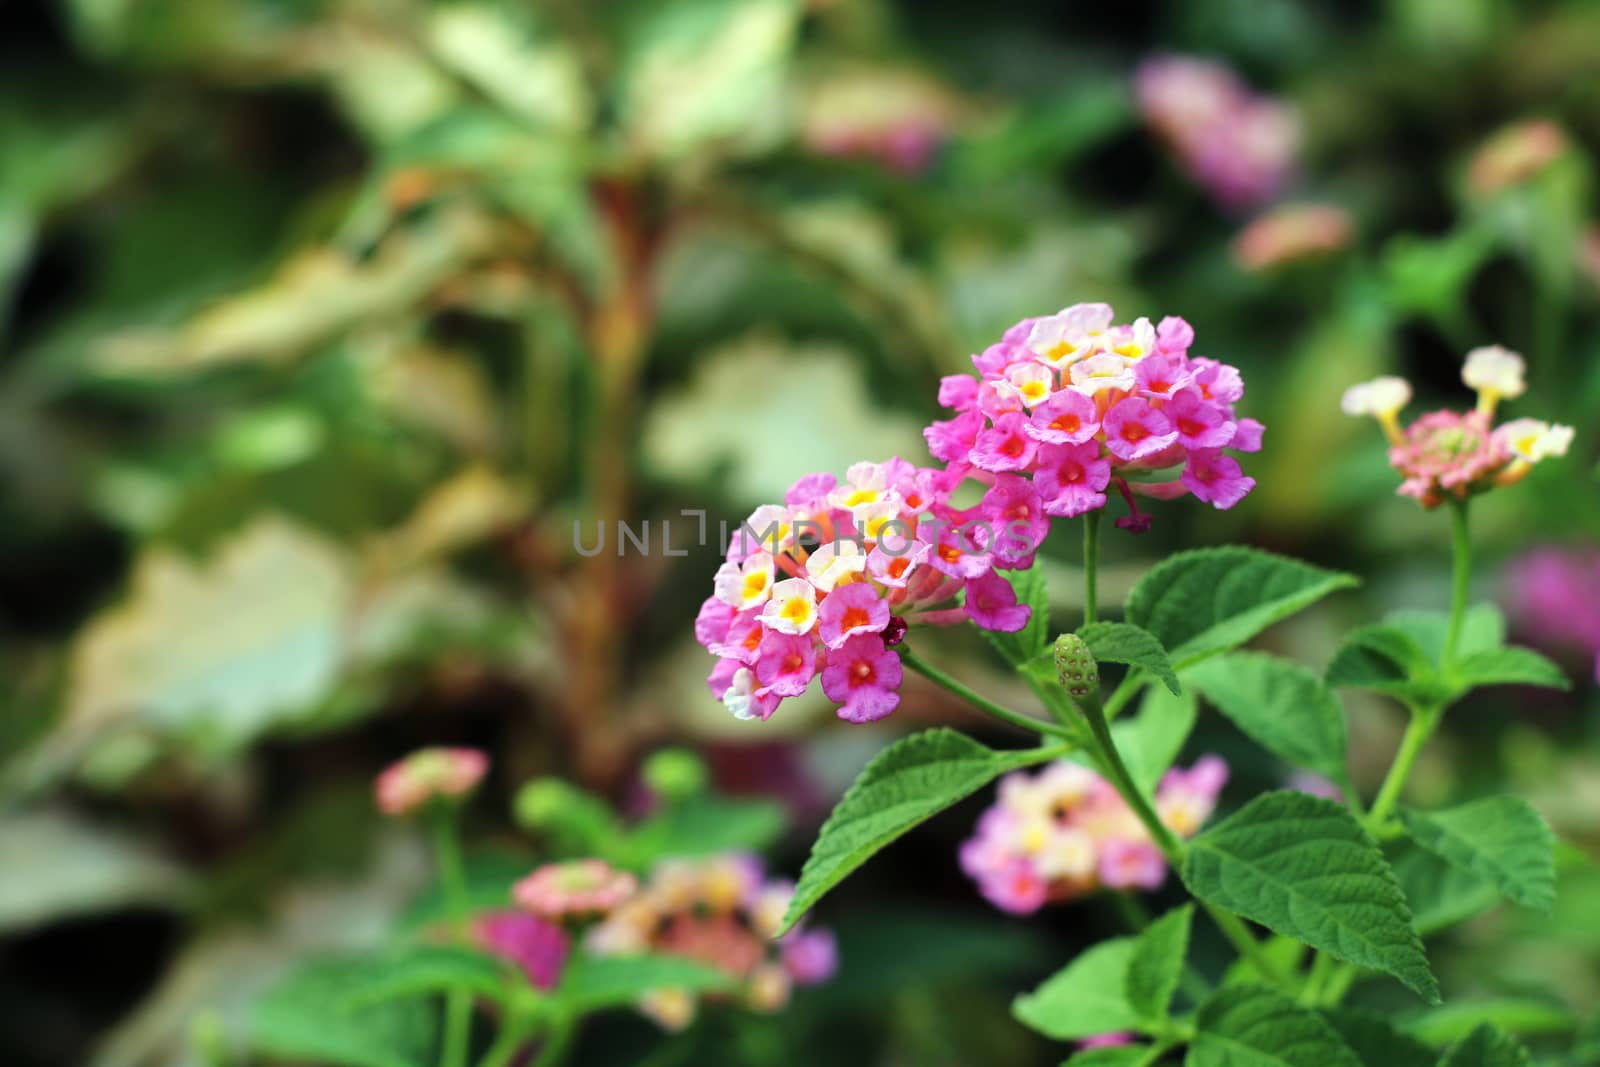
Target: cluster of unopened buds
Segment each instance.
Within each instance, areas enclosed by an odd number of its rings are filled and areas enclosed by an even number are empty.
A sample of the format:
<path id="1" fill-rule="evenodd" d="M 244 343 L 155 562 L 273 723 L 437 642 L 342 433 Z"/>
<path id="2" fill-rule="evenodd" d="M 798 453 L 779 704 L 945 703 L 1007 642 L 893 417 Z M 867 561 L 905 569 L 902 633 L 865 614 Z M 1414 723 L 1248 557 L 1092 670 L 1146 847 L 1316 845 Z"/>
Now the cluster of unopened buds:
<path id="1" fill-rule="evenodd" d="M 739 998 L 757 1011 L 775 1011 L 787 1005 L 794 987 L 825 982 L 837 968 L 837 946 L 830 930 L 798 927 L 776 938 L 793 894 L 791 882 L 767 879 L 759 859 L 745 854 L 729 854 L 702 860 L 668 859 L 657 866 L 646 884 L 614 908 L 587 934 L 586 947 L 597 955 L 663 954 L 692 959 L 723 971 L 738 982 Z M 680 1030 L 692 1021 L 698 1007 L 694 994 L 679 987 L 651 991 L 640 1003 L 640 1009 L 668 1030 Z"/>
<path id="2" fill-rule="evenodd" d="M 1294 170 L 1300 142 L 1299 122 L 1288 105 L 1253 92 L 1233 71 L 1217 63 L 1192 56 L 1166 55 L 1152 57 L 1140 64 L 1134 79 L 1135 97 L 1146 122 L 1167 143 L 1185 169 L 1221 203 L 1231 209 L 1246 209 L 1272 199 L 1287 183 Z"/>
<path id="3" fill-rule="evenodd" d="M 1014 772 L 1001 779 L 996 803 L 981 816 L 974 835 L 960 849 L 960 865 L 986 898 L 999 909 L 1016 914 L 1031 914 L 1047 904 L 1079 898 L 1102 887 L 1121 890 L 1156 889 L 1165 879 L 1167 863 L 1144 826 L 1110 783 L 1091 770 L 1071 761 L 1059 761 L 1034 774 Z M 1156 792 L 1155 809 L 1163 824 L 1180 837 L 1193 836 L 1211 815 L 1229 772 L 1221 758 L 1205 755 L 1188 770 L 1174 768 L 1165 775 Z"/>
<path id="4" fill-rule="evenodd" d="M 1464 500 L 1472 495 L 1522 480 L 1541 459 L 1565 455 L 1573 438 L 1574 428 L 1524 417 L 1495 425 L 1494 418 L 1499 401 L 1520 396 L 1525 390 L 1525 363 L 1521 356 L 1497 345 L 1474 349 L 1467 355 L 1461 379 L 1479 395 L 1476 407 L 1470 411 L 1441 410 L 1422 415 L 1405 428 L 1400 425 L 1399 413 L 1411 400 L 1412 388 L 1402 377 L 1383 377 L 1349 388 L 1341 403 L 1346 414 L 1373 416 L 1380 422 L 1390 442 L 1389 461 L 1404 478 L 1397 492 L 1415 498 L 1425 507 L 1433 509 L 1448 499 Z"/>
<path id="5" fill-rule="evenodd" d="M 1116 525 L 1139 533 L 1151 522 L 1134 501 L 1139 496 L 1170 500 L 1188 493 L 1221 509 L 1236 505 L 1255 485 L 1226 450 L 1258 451 L 1263 425 L 1234 413 L 1245 387 L 1237 369 L 1190 353 L 1194 332 L 1182 318 L 1115 324 L 1106 304 L 1079 304 L 1050 316 L 1022 320 L 972 360 L 979 374 L 943 378 L 938 399 L 956 415 L 928 426 L 924 438 L 943 468 L 922 468 L 900 459 L 852 465 L 842 483 L 829 474 L 808 474 L 787 491 L 783 504 L 759 507 L 737 532 L 696 621 L 696 639 L 719 659 L 708 680 L 713 694 L 737 717 L 769 719 L 784 698 L 800 696 L 818 674 L 840 717 L 857 723 L 881 719 L 897 707 L 903 666 L 895 650 L 909 626 L 971 622 L 988 631 L 1017 632 L 1031 615 L 1001 572 L 1028 569 L 1054 518 L 1080 516 L 1104 507 L 1113 484 L 1130 508 Z M 961 507 L 956 495 L 972 483 L 976 502 Z"/>

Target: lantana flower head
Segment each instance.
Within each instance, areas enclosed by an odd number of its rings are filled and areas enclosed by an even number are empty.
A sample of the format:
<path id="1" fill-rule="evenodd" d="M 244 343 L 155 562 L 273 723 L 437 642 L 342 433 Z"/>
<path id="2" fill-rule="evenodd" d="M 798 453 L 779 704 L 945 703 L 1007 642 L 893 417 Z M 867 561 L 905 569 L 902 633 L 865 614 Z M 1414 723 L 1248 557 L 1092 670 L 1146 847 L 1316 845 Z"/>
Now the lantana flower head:
<path id="1" fill-rule="evenodd" d="M 484 914 L 475 920 L 473 930 L 476 941 L 488 952 L 516 964 L 536 989 L 549 990 L 557 984 L 571 950 L 571 939 L 562 927 L 539 917 L 515 911 L 503 911 Z"/>
<path id="2" fill-rule="evenodd" d="M 981 815 L 975 834 L 960 847 L 960 866 L 977 884 L 982 895 L 1001 910 L 1017 914 L 1030 914 L 1047 904 L 1077 898 L 1101 888 L 1154 890 L 1166 879 L 1166 861 L 1143 825 L 1108 781 L 1079 764 L 1060 760 L 1033 774 L 1021 771 L 1006 775 L 999 783 L 996 803 Z M 1228 774 L 1226 764 L 1216 756 L 1205 756 L 1190 768 L 1169 770 L 1156 791 L 1156 809 L 1164 824 L 1181 838 L 1194 835 L 1211 815 Z"/>
<path id="3" fill-rule="evenodd" d="M 546 864 L 519 881 L 513 889 L 513 899 L 520 908 L 538 917 L 555 922 L 601 917 L 615 910 L 637 889 L 637 880 L 633 874 L 617 870 L 603 860 L 591 858 Z"/>
<path id="4" fill-rule="evenodd" d="M 1240 210 L 1269 201 L 1283 189 L 1292 175 L 1299 149 L 1300 129 L 1295 113 L 1285 104 L 1252 91 L 1233 71 L 1215 62 L 1191 56 L 1161 55 L 1142 61 L 1135 75 L 1134 86 L 1138 106 L 1147 124 L 1166 142 L 1183 167 L 1227 209 Z"/>
<path id="5" fill-rule="evenodd" d="M 1129 502 L 1131 514 L 1118 525 L 1138 530 L 1149 524 L 1133 503 L 1137 494 L 1168 500 L 1188 494 L 1219 508 L 1232 507 L 1255 486 L 1227 451 L 1248 452 L 1260 449 L 1262 424 L 1235 413 L 1245 387 L 1237 368 L 1190 354 L 1195 332 L 1181 317 L 1116 324 L 1110 305 L 1077 304 L 1050 316 L 1022 321 L 973 360 L 978 377 L 946 377 L 940 391 L 941 403 L 955 411 L 954 418 L 935 422 L 924 431 L 931 450 L 952 477 L 977 478 L 997 487 L 1005 483 L 1009 502 L 1032 496 L 1019 507 L 1034 517 L 1074 517 L 1104 507 L 1112 486 Z"/>
<path id="6" fill-rule="evenodd" d="M 1500 400 L 1518 397 L 1525 391 L 1525 363 L 1521 356 L 1497 345 L 1474 349 L 1467 357 L 1461 374 L 1464 382 L 1478 393 L 1477 406 L 1469 412 L 1442 410 L 1424 414 L 1406 427 L 1400 426 L 1399 413 L 1411 397 L 1411 388 L 1403 379 L 1387 377 L 1350 387 L 1344 395 L 1342 407 L 1347 414 L 1376 416 L 1390 441 L 1390 462 L 1404 477 L 1398 491 L 1432 509 L 1450 498 L 1463 499 L 1494 487 L 1512 484 L 1524 478 L 1537 461 L 1566 454 L 1574 434 L 1573 428 L 1524 417 L 1495 426 L 1493 420 Z"/>
<path id="7" fill-rule="evenodd" d="M 1030 608 L 1018 604 L 1012 587 L 994 571 L 1032 566 L 1034 550 L 1048 530 L 1048 517 L 1033 486 L 1024 478 L 1006 480 L 984 473 L 987 489 L 976 508 L 956 508 L 951 495 L 967 478 L 969 467 L 919 468 L 901 459 L 852 465 L 842 481 L 824 474 L 806 476 L 789 489 L 784 504 L 759 507 L 736 534 L 695 624 L 696 638 L 719 659 L 708 680 L 712 692 L 736 717 L 768 719 L 785 699 L 802 695 L 815 679 L 846 721 L 867 722 L 883 718 L 897 708 L 903 669 L 895 648 L 910 625 L 947 625 L 969 620 L 991 630 L 1017 630 L 1027 624 Z M 1017 431 L 1025 451 L 1038 449 L 1038 442 Z"/>
<path id="8" fill-rule="evenodd" d="M 485 754 L 475 749 L 432 747 L 419 750 L 388 767 L 375 779 L 374 790 L 377 806 L 386 815 L 398 817 L 412 814 L 432 802 L 456 803 L 473 793 L 489 769 L 489 761 Z"/>
<path id="9" fill-rule="evenodd" d="M 1273 209 L 1247 225 L 1234 240 L 1231 250 L 1236 261 L 1245 270 L 1255 272 L 1266 271 L 1338 252 L 1350 244 L 1352 233 L 1351 218 L 1345 210 L 1332 204 L 1287 204 Z"/>
<path id="10" fill-rule="evenodd" d="M 1575 651 L 1593 658 L 1595 683 L 1600 684 L 1600 546 L 1591 544 L 1572 546 L 1545 545 L 1525 553 L 1509 565 L 1506 576 L 1506 597 L 1514 627 L 1539 646 L 1559 652 Z"/>
<path id="11" fill-rule="evenodd" d="M 828 981 L 837 969 L 837 948 L 830 930 L 800 926 L 774 940 L 794 892 L 792 883 L 767 878 L 759 860 L 746 854 L 729 854 L 702 860 L 667 860 L 657 866 L 642 889 L 588 933 L 587 948 L 599 955 L 665 954 L 693 959 L 724 971 L 738 983 L 734 996 L 757 1011 L 772 1012 L 786 1006 L 793 988 Z M 679 988 L 653 991 L 642 999 L 638 1007 L 666 1029 L 679 1030 L 693 1020 L 696 1008 L 695 996 Z"/>

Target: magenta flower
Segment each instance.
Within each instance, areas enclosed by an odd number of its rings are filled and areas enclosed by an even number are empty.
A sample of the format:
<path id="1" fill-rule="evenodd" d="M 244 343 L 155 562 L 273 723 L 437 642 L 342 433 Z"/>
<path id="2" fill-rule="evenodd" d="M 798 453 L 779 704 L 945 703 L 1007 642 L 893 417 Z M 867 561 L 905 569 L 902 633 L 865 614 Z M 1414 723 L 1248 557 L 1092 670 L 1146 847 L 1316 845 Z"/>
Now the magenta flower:
<path id="1" fill-rule="evenodd" d="M 1595 659 L 1595 681 L 1600 685 L 1600 547 L 1589 545 L 1566 548 L 1553 546 L 1537 548 L 1512 561 L 1506 573 L 1506 599 L 1514 625 L 1534 643 L 1556 651 L 1575 651 Z"/>
<path id="2" fill-rule="evenodd" d="M 1037 443 L 1027 431 L 1029 424 L 1022 413 L 1014 411 L 1001 415 L 991 427 L 978 433 L 976 444 L 970 454 L 971 462 L 980 469 L 996 472 L 1024 470 L 1030 464 L 1038 447 Z"/>
<path id="3" fill-rule="evenodd" d="M 1130 397 L 1116 403 L 1105 415 L 1104 425 L 1107 447 L 1114 456 L 1125 461 L 1137 461 L 1159 453 L 1177 440 L 1178 436 L 1165 414 L 1153 407 L 1149 401 L 1138 397 Z"/>
<path id="4" fill-rule="evenodd" d="M 1085 443 L 1078 445 L 1052 445 L 1041 448 L 1033 481 L 1043 498 L 1044 511 L 1052 516 L 1073 517 L 1102 507 L 1106 502 L 1105 490 L 1111 479 L 1111 463 L 1101 456 L 1098 444 Z"/>
<path id="5" fill-rule="evenodd" d="M 483 914 L 474 921 L 474 933 L 479 944 L 488 952 L 511 962 L 520 968 L 534 987 L 541 990 L 550 990 L 557 984 L 571 949 L 570 938 L 561 927 L 538 917 L 511 911 Z"/>
<path id="6" fill-rule="evenodd" d="M 756 679 L 760 686 L 758 694 L 785 697 L 798 696 L 805 692 L 816 672 L 817 649 L 815 641 L 808 635 L 792 635 L 770 630 L 762 640 L 755 669 Z M 883 614 L 887 621 L 887 608 Z"/>
<path id="7" fill-rule="evenodd" d="M 890 612 L 887 602 L 871 587 L 863 583 L 853 583 L 835 589 L 823 602 L 819 610 L 819 634 L 828 650 L 837 650 L 849 639 L 859 634 L 881 633 L 888 623 Z"/>
<path id="8" fill-rule="evenodd" d="M 473 749 L 433 747 L 420 750 L 390 766 L 379 775 L 374 784 L 376 805 L 384 814 L 397 817 L 412 814 L 432 802 L 456 803 L 471 795 L 488 771 L 489 761 L 483 753 Z"/>
<path id="9" fill-rule="evenodd" d="M 1054 393 L 1033 409 L 1030 420 L 1023 428 L 1026 433 L 1038 441 L 1051 444 L 1081 444 L 1094 438 L 1100 427 L 1098 410 L 1093 399 L 1077 391 L 1064 389 Z"/>
<path id="10" fill-rule="evenodd" d="M 820 984 L 832 978 L 838 969 L 838 950 L 836 938 L 830 929 L 795 930 L 780 939 L 783 966 L 795 983 L 802 985 Z"/>
<path id="11" fill-rule="evenodd" d="M 1198 499 L 1224 509 L 1233 507 L 1255 487 L 1255 480 L 1242 474 L 1241 468 L 1235 459 L 1215 449 L 1198 449 L 1189 452 L 1181 483 Z"/>
<path id="12" fill-rule="evenodd" d="M 1033 565 L 1036 550 L 1049 532 L 1049 518 L 1035 484 L 1021 477 L 1010 475 L 997 475 L 993 485 L 984 496 L 980 506 L 981 513 L 995 531 L 991 550 L 995 566 L 1007 569 L 1025 570 Z"/>
<path id="13" fill-rule="evenodd" d="M 515 884 L 512 896 L 518 907 L 536 916 L 551 921 L 571 920 L 603 916 L 616 908 L 635 891 L 638 883 L 632 874 L 616 870 L 602 859 L 585 859 L 543 865 Z"/>
<path id="14" fill-rule="evenodd" d="M 1010 860 L 1000 869 L 989 873 L 978 881 L 980 893 L 997 908 L 1012 914 L 1030 914 L 1043 906 L 1049 900 L 1049 885 L 1033 866 L 1022 860 Z"/>
<path id="15" fill-rule="evenodd" d="M 1229 444 L 1237 431 L 1237 423 L 1230 419 L 1222 408 L 1202 399 L 1197 388 L 1181 388 L 1171 395 L 1165 409 L 1165 413 L 1177 435 L 1177 439 L 1187 450 L 1208 449 L 1219 449 Z"/>
<path id="16" fill-rule="evenodd" d="M 997 574 L 991 573 L 969 582 L 966 590 L 965 611 L 981 628 L 998 632 L 1016 632 L 1026 627 L 1032 612 L 1027 606 L 1019 605 L 1013 585 Z"/>
<path id="17" fill-rule="evenodd" d="M 850 638 L 830 654 L 822 673 L 823 692 L 840 706 L 837 714 L 848 721 L 859 723 L 875 721 L 889 715 L 899 703 L 898 688 L 902 679 L 902 667 L 898 654 L 886 648 L 881 637 L 874 634 L 864 634 Z"/>

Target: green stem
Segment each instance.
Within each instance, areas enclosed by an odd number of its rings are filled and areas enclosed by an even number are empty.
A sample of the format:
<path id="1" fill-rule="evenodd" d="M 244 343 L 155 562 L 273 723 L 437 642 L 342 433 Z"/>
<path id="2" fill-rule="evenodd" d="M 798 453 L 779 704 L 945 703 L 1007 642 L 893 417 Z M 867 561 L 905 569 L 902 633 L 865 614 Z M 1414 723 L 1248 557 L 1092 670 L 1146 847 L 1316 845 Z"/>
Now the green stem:
<path id="1" fill-rule="evenodd" d="M 1311 1006 L 1317 1005 L 1328 980 L 1333 974 L 1336 962 L 1333 957 L 1325 953 L 1318 953 L 1315 958 L 1311 970 L 1301 993 L 1301 1003 Z"/>
<path id="2" fill-rule="evenodd" d="M 495 1041 L 479 1062 L 478 1067 L 508 1067 L 513 1061 L 528 1037 L 529 1028 L 525 1020 L 517 1016 L 509 1007 L 508 1014 L 502 1021 L 501 1029 Z"/>
<path id="3" fill-rule="evenodd" d="M 454 807 L 437 802 L 431 812 L 435 857 L 444 894 L 453 937 L 458 941 L 466 941 L 468 900 L 464 867 Z M 471 1034 L 472 1002 L 470 991 L 456 987 L 447 993 L 444 1037 L 441 1047 L 440 1067 L 466 1067 Z"/>
<path id="4" fill-rule="evenodd" d="M 1394 760 L 1366 817 L 1368 831 L 1378 834 L 1393 813 L 1418 757 L 1435 730 L 1441 717 L 1442 707 L 1437 705 L 1414 707 Z"/>
<path id="5" fill-rule="evenodd" d="M 1100 512 L 1097 508 L 1084 514 L 1083 543 L 1084 588 L 1084 625 L 1094 624 L 1097 616 L 1098 537 Z"/>
<path id="6" fill-rule="evenodd" d="M 1141 822 L 1174 871 L 1182 870 L 1183 846 L 1162 821 L 1134 782 L 1119 754 L 1097 696 L 1092 695 L 1079 701 L 1078 706 L 1089 726 L 1102 768 L 1118 792 Z M 1236 916 L 1202 901 L 1201 905 L 1224 935 L 1263 978 L 1283 988 L 1288 988 L 1291 982 L 1265 956 L 1257 940 L 1243 921 Z"/>
<path id="7" fill-rule="evenodd" d="M 1470 588 L 1472 565 L 1467 501 L 1452 499 L 1450 506 L 1453 556 L 1452 593 L 1449 621 L 1441 666 L 1447 668 L 1453 664 L 1465 615 Z"/>
<path id="8" fill-rule="evenodd" d="M 1041 720 L 1017 712 L 991 701 L 917 656 L 909 647 L 903 645 L 897 650 L 903 663 L 935 684 L 960 697 L 992 717 L 1029 731 L 1075 741 L 1078 736 L 1065 725 Z"/>
<path id="9" fill-rule="evenodd" d="M 555 1021 L 546 1037 L 537 1057 L 533 1062 L 533 1067 L 554 1067 L 565 1059 L 567 1051 L 576 1032 L 576 1021 L 570 1017 L 563 1016 Z"/>
<path id="10" fill-rule="evenodd" d="M 1103 705 L 1105 715 L 1108 721 L 1113 721 L 1123 709 L 1149 680 L 1149 676 L 1136 668 L 1130 667 L 1120 683 Z"/>

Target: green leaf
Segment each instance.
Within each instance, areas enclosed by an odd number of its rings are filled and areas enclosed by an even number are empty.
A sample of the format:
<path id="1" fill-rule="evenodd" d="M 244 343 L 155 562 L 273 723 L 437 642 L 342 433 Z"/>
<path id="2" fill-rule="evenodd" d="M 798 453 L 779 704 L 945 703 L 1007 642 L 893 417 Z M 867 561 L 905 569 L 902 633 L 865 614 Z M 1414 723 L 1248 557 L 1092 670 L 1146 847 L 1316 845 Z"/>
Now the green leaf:
<path id="1" fill-rule="evenodd" d="M 729 989 L 736 984 L 735 979 L 723 970 L 691 959 L 665 955 L 605 956 L 580 955 L 568 963 L 554 996 L 562 1011 L 577 1015 L 633 1004 L 650 991 L 664 989 L 682 989 L 689 992 Z"/>
<path id="2" fill-rule="evenodd" d="M 1496 906 L 1501 899 L 1492 883 L 1471 872 L 1455 866 L 1405 838 L 1386 843 L 1385 851 L 1413 913 L 1413 928 L 1424 937 L 1457 924 Z"/>
<path id="3" fill-rule="evenodd" d="M 1193 911 L 1192 905 L 1183 905 L 1162 916 L 1136 937 L 1126 976 L 1126 999 L 1135 1012 L 1146 1020 L 1158 1022 L 1166 1018 L 1171 1000 L 1178 986 L 1185 962 Z"/>
<path id="4" fill-rule="evenodd" d="M 1462 689 L 1501 684 L 1517 684 L 1564 690 L 1571 689 L 1571 681 L 1565 672 L 1551 660 L 1527 648 L 1510 646 L 1480 651 L 1457 661 L 1448 669 L 1447 676 L 1452 683 Z"/>
<path id="5" fill-rule="evenodd" d="M 1344 960 L 1392 975 L 1431 1003 L 1438 1002 L 1438 992 L 1400 886 L 1378 846 L 1345 807 L 1326 799 L 1288 790 L 1262 794 L 1233 815 L 1194 838 L 1186 850 L 1182 876 L 1197 898 L 1241 915 Z"/>
<path id="6" fill-rule="evenodd" d="M 1507 899 L 1546 913 L 1552 908 L 1555 890 L 1554 836 L 1540 814 L 1529 803 L 1514 796 L 1484 798 L 1443 811 L 1428 813 L 1405 809 L 1400 815 L 1412 837 L 1422 846 L 1453 864 L 1493 883 Z"/>
<path id="7" fill-rule="evenodd" d="M 1243 546 L 1226 546 L 1176 553 L 1146 573 L 1132 589 L 1125 603 L 1126 620 L 1149 631 L 1162 643 L 1178 670 L 1246 642 L 1271 624 L 1305 608 L 1333 591 L 1358 584 L 1355 577 Z"/>
<path id="8" fill-rule="evenodd" d="M 1175 696 L 1183 691 L 1166 651 L 1159 640 L 1150 632 L 1130 623 L 1098 622 L 1081 627 L 1077 632 L 1087 645 L 1097 662 L 1116 662 L 1145 670 L 1159 679 Z"/>
<path id="9" fill-rule="evenodd" d="M 1365 1067 L 1435 1067 L 1437 1058 L 1433 1049 L 1393 1026 L 1388 1019 L 1375 1013 L 1354 1009 L 1324 1010 L 1323 1015 Z"/>
<path id="10" fill-rule="evenodd" d="M 1392 624 L 1374 624 L 1354 629 L 1347 634 L 1325 673 L 1326 685 L 1336 688 L 1359 688 L 1384 693 L 1406 702 L 1416 704 L 1441 702 L 1448 699 L 1448 691 L 1427 653 L 1410 632 Z"/>
<path id="11" fill-rule="evenodd" d="M 1235 652 L 1210 660 L 1186 671 L 1186 679 L 1250 738 L 1281 758 L 1347 787 L 1349 781 L 1346 757 L 1346 730 L 1342 706 L 1323 681 L 1310 671 L 1287 660 L 1255 652 Z"/>
<path id="12" fill-rule="evenodd" d="M 1022 1023 L 1054 1039 L 1073 1040 L 1108 1032 L 1137 1029 L 1144 1021 L 1127 998 L 1129 972 L 1135 949 L 1135 939 L 1123 937 L 1102 942 L 1086 950 L 1032 992 L 1020 995 L 1013 1002 L 1013 1014 Z"/>
<path id="13" fill-rule="evenodd" d="M 1459 658 L 1503 646 L 1506 629 L 1504 616 L 1494 604 L 1483 603 L 1468 607 L 1464 614 L 1456 652 Z M 1422 651 L 1428 662 L 1437 666 L 1442 662 L 1444 645 L 1448 635 L 1449 617 L 1446 613 L 1430 611 L 1397 611 L 1385 616 L 1386 623 L 1410 635 Z"/>
<path id="14" fill-rule="evenodd" d="M 1332 1025 L 1312 1010 L 1300 1006 L 1282 994 L 1260 986 L 1241 985 L 1221 989 L 1201 1006 L 1196 1022 L 1197 1033 L 1185 1060 L 1186 1067 L 1363 1067 Z"/>
<path id="15" fill-rule="evenodd" d="M 442 945 L 411 945 L 391 952 L 372 961 L 373 974 L 350 993 L 346 1003 L 352 1007 L 439 993 L 452 989 L 466 989 L 478 996 L 499 1000 L 505 992 L 505 968 L 497 959 L 469 949 Z"/>
<path id="16" fill-rule="evenodd" d="M 1442 1046 L 1463 1040 L 1482 1024 L 1489 1024 L 1512 1034 L 1531 1034 L 1568 1033 L 1574 1029 L 1578 1020 L 1566 1006 L 1549 1000 L 1520 997 L 1504 997 L 1482 1000 L 1454 1001 L 1408 1020 L 1403 1024 L 1415 1038 L 1434 1046 Z"/>
<path id="17" fill-rule="evenodd" d="M 1011 633 L 984 630 L 983 634 L 1011 665 L 1018 667 L 1045 654 L 1048 644 L 1049 622 L 1049 608 L 1047 582 L 1043 567 L 1037 565 L 1024 571 L 999 572 L 1013 587 L 1018 602 L 1031 608 L 1029 620 L 1022 630 Z M 1053 680 L 1053 665 L 1047 676 Z"/>
<path id="18" fill-rule="evenodd" d="M 1077 1052 L 1066 1061 L 1063 1067 L 1140 1067 L 1150 1061 L 1151 1047 L 1144 1045 L 1132 1044 L 1128 1045 L 1090 1049 Z"/>
<path id="19" fill-rule="evenodd" d="M 1489 1024 L 1484 1024 L 1475 1029 L 1470 1035 L 1454 1047 L 1440 1060 L 1439 1067 L 1531 1067 L 1533 1061 L 1527 1050 L 1513 1038 Z"/>
<path id="20" fill-rule="evenodd" d="M 791 928 L 818 900 L 874 854 L 924 820 L 975 792 L 1002 773 L 1045 761 L 1060 749 L 998 751 L 988 748 L 955 731 L 941 727 L 904 738 L 885 748 L 870 762 L 836 806 L 820 832 L 803 869 L 780 933 Z"/>
<path id="21" fill-rule="evenodd" d="M 1197 718 L 1197 699 L 1192 691 L 1176 696 L 1163 689 L 1153 687 L 1147 690 L 1137 715 L 1111 724 L 1114 740 L 1136 784 L 1146 791 L 1153 791 L 1166 771 L 1171 767 L 1185 744 Z"/>
<path id="22" fill-rule="evenodd" d="M 358 960 L 318 960 L 271 987 L 255 1005 L 249 1024 L 253 1050 L 275 1059 L 352 1067 L 416 1067 L 425 1062 L 433 1041 L 434 1014 L 397 1001 L 357 1008 L 351 1000 L 376 977 L 372 962 Z"/>

